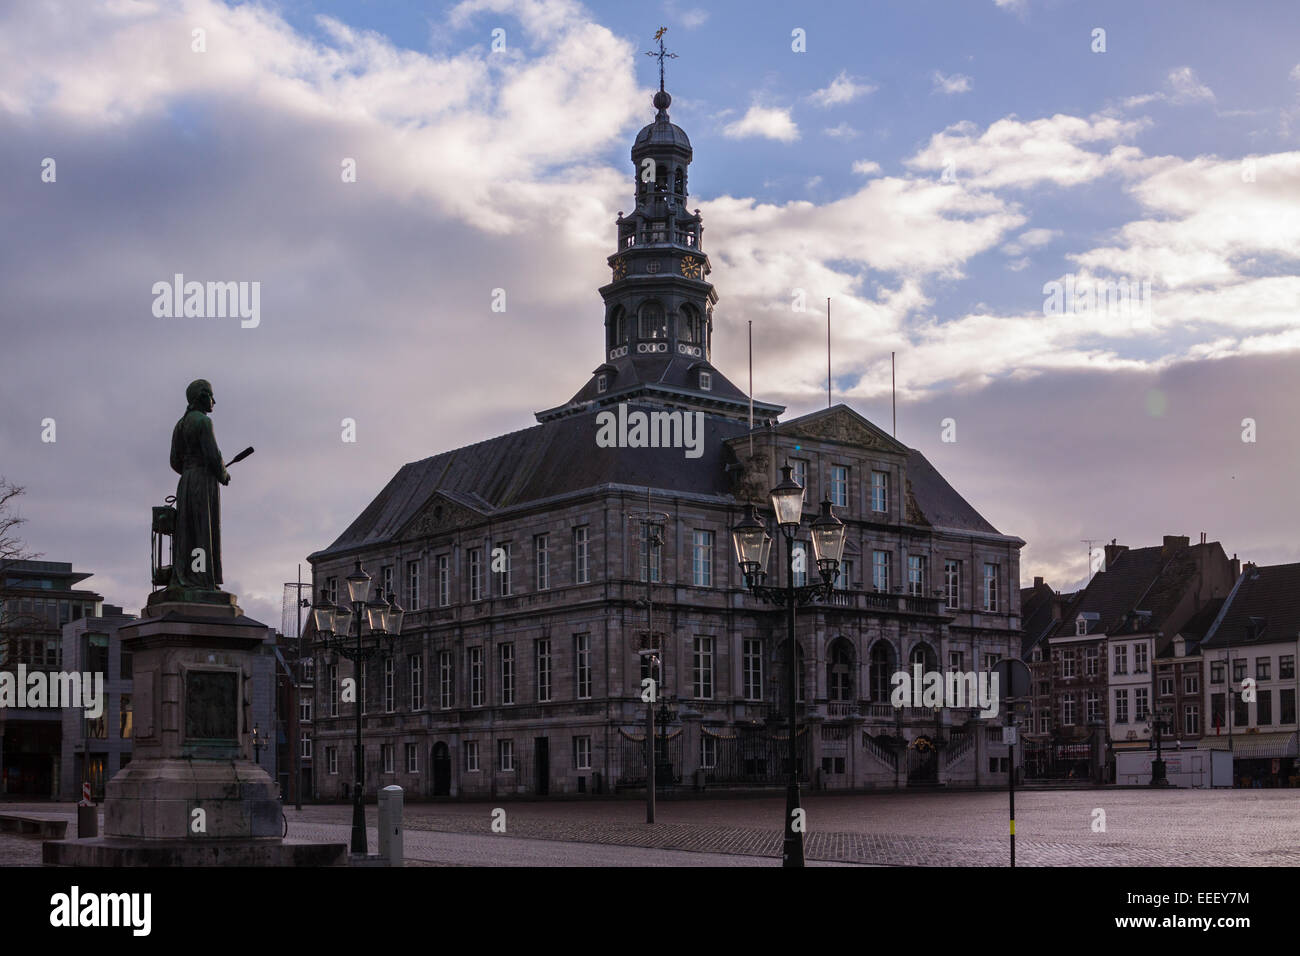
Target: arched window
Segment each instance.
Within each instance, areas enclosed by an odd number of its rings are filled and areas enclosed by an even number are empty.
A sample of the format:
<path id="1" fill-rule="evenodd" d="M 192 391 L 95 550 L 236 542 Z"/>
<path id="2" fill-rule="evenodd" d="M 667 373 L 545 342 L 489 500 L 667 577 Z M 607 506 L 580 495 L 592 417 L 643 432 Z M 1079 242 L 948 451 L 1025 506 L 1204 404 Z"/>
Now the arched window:
<path id="1" fill-rule="evenodd" d="M 829 700 L 847 702 L 853 698 L 854 678 L 853 674 L 854 664 L 851 644 L 846 640 L 840 638 L 831 643 L 828 667 L 828 686 Z"/>
<path id="2" fill-rule="evenodd" d="M 914 647 L 909 657 L 909 665 L 921 664 L 923 672 L 938 671 L 938 666 L 937 654 L 928 643 L 922 642 Z"/>
<path id="3" fill-rule="evenodd" d="M 872 648 L 870 655 L 870 677 L 871 697 L 874 702 L 881 703 L 889 701 L 891 687 L 891 679 L 895 669 L 893 648 L 887 641 L 879 640 Z"/>
<path id="4" fill-rule="evenodd" d="M 676 168 L 675 174 L 674 191 L 677 196 L 684 196 L 685 180 L 684 170 L 680 166 Z"/>
<path id="5" fill-rule="evenodd" d="M 625 312 L 620 305 L 611 310 L 607 324 L 608 347 L 612 348 L 624 343 L 626 339 L 626 325 Z"/>
<path id="6" fill-rule="evenodd" d="M 698 310 L 690 304 L 685 304 L 680 308 L 678 334 L 682 341 L 691 344 L 700 344 L 701 340 L 700 333 L 700 319 Z"/>
<path id="7" fill-rule="evenodd" d="M 641 305 L 639 315 L 639 339 L 661 339 L 666 338 L 666 333 L 664 313 L 662 306 L 657 303 L 652 302 Z"/>

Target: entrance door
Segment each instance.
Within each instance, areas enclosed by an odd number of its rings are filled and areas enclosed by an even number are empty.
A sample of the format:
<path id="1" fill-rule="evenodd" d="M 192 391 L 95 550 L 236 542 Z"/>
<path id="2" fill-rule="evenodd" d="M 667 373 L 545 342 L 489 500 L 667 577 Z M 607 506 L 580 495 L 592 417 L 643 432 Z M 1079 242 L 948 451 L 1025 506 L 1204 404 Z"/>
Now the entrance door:
<path id="1" fill-rule="evenodd" d="M 451 772 L 451 765 L 449 751 L 445 742 L 439 742 L 434 745 L 432 753 L 432 796 L 446 796 L 450 794 Z"/>
<path id="2" fill-rule="evenodd" d="M 536 737 L 535 742 L 534 762 L 536 778 L 535 791 L 537 795 L 547 795 L 549 791 L 549 742 L 547 737 Z"/>

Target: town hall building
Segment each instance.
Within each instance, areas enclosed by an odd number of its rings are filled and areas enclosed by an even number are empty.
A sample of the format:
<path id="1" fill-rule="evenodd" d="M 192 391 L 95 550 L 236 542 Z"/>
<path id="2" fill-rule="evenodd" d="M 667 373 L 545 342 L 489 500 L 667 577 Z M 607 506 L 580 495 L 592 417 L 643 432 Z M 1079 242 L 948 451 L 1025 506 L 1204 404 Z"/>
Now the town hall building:
<path id="1" fill-rule="evenodd" d="M 617 220 L 617 248 L 608 258 L 600 362 L 569 400 L 536 413 L 536 426 L 406 464 L 331 545 L 310 555 L 314 592 L 341 601 L 356 561 L 407 610 L 391 655 L 374 658 L 360 668 L 367 792 L 398 783 L 413 797 L 603 792 L 646 784 L 645 705 L 640 690 L 657 651 L 668 714 L 661 745 L 672 787 L 780 785 L 785 744 L 784 612 L 762 604 L 745 589 L 729 538 L 748 501 L 770 522 L 769 492 L 787 461 L 806 490 L 805 528 L 824 497 L 847 527 L 844 559 L 832 599 L 800 610 L 797 621 L 798 711 L 802 772 L 810 785 L 833 789 L 1005 781 L 1006 753 L 997 719 L 978 721 L 976 708 L 893 707 L 891 677 L 902 669 L 977 671 L 1020 651 L 1019 538 L 997 531 L 922 456 L 844 405 L 782 421 L 783 406 L 751 400 L 711 363 L 716 303 L 699 211 L 687 209 L 692 148 L 686 133 L 668 120 L 671 97 L 661 88 L 652 99 L 657 114 L 632 143 L 634 209 Z M 354 708 L 339 692 L 353 665 L 318 653 L 313 747 L 314 789 L 321 799 L 342 799 L 352 779 Z M 645 511 L 664 513 L 662 545 L 647 539 Z M 784 583 L 784 563 L 773 556 L 766 583 Z"/>

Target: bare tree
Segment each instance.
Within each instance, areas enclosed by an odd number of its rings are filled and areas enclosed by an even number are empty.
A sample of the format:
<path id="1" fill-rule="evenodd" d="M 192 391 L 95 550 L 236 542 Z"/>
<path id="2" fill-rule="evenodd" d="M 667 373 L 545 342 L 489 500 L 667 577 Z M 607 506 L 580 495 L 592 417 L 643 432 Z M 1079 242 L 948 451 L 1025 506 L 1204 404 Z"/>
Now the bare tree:
<path id="1" fill-rule="evenodd" d="M 25 493 L 25 487 L 14 484 L 0 475 L 0 631 L 32 625 L 36 620 L 25 621 L 12 611 L 10 602 L 5 600 L 8 590 L 5 572 L 11 563 L 41 556 L 27 550 L 20 534 L 20 527 L 27 522 L 16 513 L 17 500 Z"/>

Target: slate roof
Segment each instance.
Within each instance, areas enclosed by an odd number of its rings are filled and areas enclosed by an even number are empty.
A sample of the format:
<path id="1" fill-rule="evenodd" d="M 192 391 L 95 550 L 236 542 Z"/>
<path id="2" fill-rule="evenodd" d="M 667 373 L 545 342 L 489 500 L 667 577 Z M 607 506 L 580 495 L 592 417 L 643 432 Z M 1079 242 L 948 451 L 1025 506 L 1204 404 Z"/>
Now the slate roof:
<path id="1" fill-rule="evenodd" d="M 1157 653 L 1157 657 L 1170 658 L 1176 656 L 1172 637 L 1181 636 L 1185 639 L 1185 651 L 1188 656 L 1198 655 L 1200 651 L 1200 643 L 1219 615 L 1226 599 L 1222 598 L 1212 598 L 1178 630 L 1178 635 L 1172 635 Z"/>
<path id="2" fill-rule="evenodd" d="M 1300 563 L 1251 567 L 1243 572 L 1215 623 L 1201 644 L 1202 648 L 1265 642 L 1294 641 L 1300 632 Z M 1251 618 L 1259 619 L 1263 629 L 1251 639 Z"/>
<path id="3" fill-rule="evenodd" d="M 946 481 L 920 451 L 908 448 L 907 476 L 917 503 L 932 526 L 943 528 L 973 531 L 991 534 L 1001 534 L 998 530 L 986 520 Z"/>
<path id="4" fill-rule="evenodd" d="M 1032 649 L 1052 631 L 1058 622 L 1054 612 L 1057 596 L 1051 587 L 1045 583 L 1038 586 L 1020 589 L 1021 603 L 1022 636 L 1020 656 L 1022 660 L 1027 659 Z"/>

